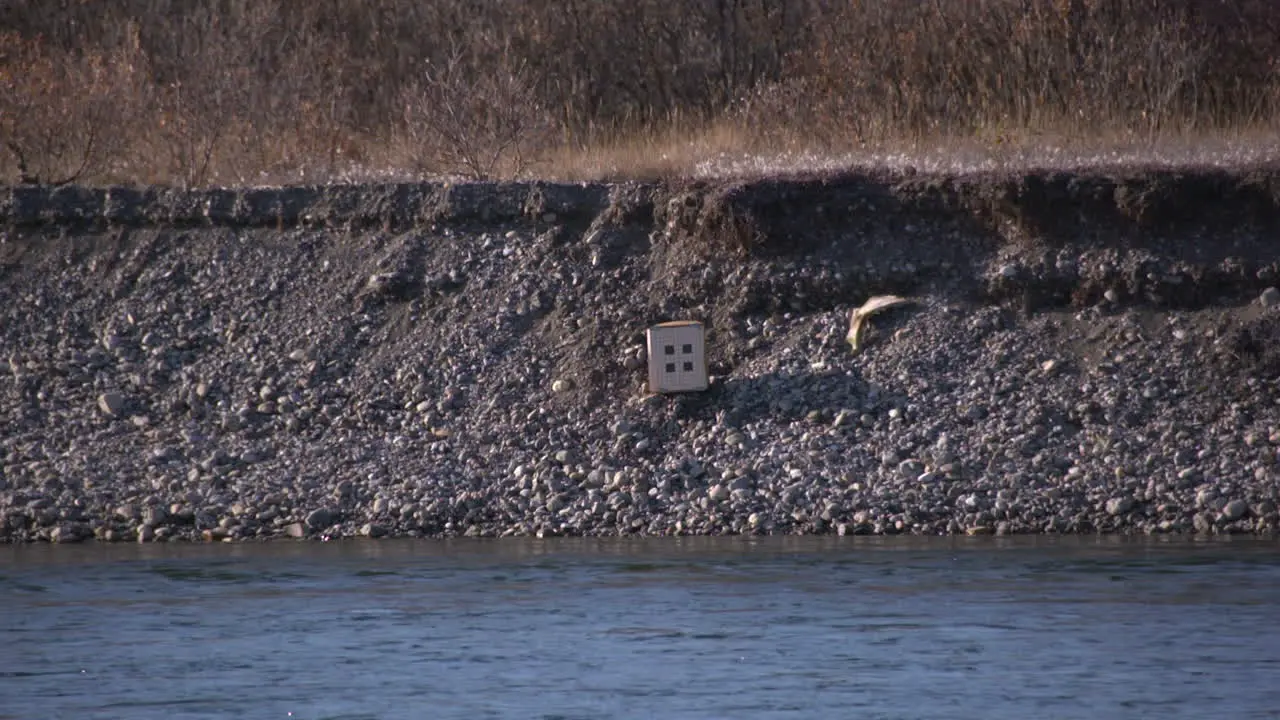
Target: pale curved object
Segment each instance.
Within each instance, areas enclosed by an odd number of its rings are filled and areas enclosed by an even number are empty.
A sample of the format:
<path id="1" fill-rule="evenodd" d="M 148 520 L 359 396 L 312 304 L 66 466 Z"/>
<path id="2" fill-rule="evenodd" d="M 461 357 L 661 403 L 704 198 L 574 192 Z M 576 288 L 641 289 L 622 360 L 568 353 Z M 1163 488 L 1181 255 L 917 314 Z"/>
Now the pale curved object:
<path id="1" fill-rule="evenodd" d="M 852 352 L 857 353 L 862 349 L 862 340 L 865 329 L 865 322 L 869 317 L 889 309 L 916 303 L 914 299 L 893 295 L 872 296 L 860 307 L 853 310 L 850 316 L 850 326 L 846 340 L 851 344 Z"/>

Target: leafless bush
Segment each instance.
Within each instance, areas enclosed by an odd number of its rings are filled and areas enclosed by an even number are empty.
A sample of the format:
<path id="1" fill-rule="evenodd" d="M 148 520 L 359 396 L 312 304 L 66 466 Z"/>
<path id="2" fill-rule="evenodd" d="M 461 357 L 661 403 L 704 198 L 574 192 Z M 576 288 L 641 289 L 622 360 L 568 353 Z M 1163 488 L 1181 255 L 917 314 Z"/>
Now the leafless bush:
<path id="1" fill-rule="evenodd" d="M 986 135 L 995 141 L 1020 132 L 1074 134 L 1113 131 L 1150 135 L 1170 130 L 1225 128 L 1265 122 L 1278 105 L 1280 46 L 1257 28 L 1268 25 L 1280 31 L 1280 11 L 1245 2 L 1234 8 L 1206 0 L 1163 2 L 1156 0 L 979 0 L 965 4 L 914 1 L 876 2 L 857 0 L 841 5 L 829 21 L 817 25 L 810 51 L 790 55 L 785 80 L 763 87 L 740 103 L 742 117 L 769 130 L 789 127 L 825 143 L 855 144 L 880 139 Z"/>
<path id="2" fill-rule="evenodd" d="M 217 161 L 222 176 L 243 177 L 248 169 L 237 165 L 255 162 L 255 158 L 233 150 L 222 152 L 223 145 L 245 146 L 256 132 L 270 128 L 261 116 L 272 82 L 258 74 L 259 55 L 278 16 L 279 8 L 269 0 L 231 3 L 231 11 L 217 12 L 212 6 L 198 7 L 181 16 L 170 19 L 150 41 L 164 51 L 149 53 L 149 69 L 154 83 L 148 100 L 156 121 L 141 140 L 154 145 L 154 155 L 167 163 L 163 173 L 185 186 L 206 185 Z M 141 40 L 134 40 L 134 47 L 141 46 Z"/>
<path id="3" fill-rule="evenodd" d="M 531 168 L 547 145 L 551 134 L 551 120 L 533 89 L 528 70 L 523 64 L 504 64 L 487 72 L 479 72 L 458 53 L 438 65 L 427 68 L 419 80 L 409 84 L 403 91 L 403 130 L 410 154 L 419 168 L 433 174 L 461 175 L 478 180 L 521 176 Z"/>
<path id="4" fill-rule="evenodd" d="M 112 142 L 113 111 L 114 67 L 110 58 L 94 55 L 72 58 L 49 50 L 39 39 L 26 40 L 13 33 L 0 34 L 0 137 L 1 153 L 7 152 L 18 183 L 64 184 L 98 173 L 104 165 Z"/>

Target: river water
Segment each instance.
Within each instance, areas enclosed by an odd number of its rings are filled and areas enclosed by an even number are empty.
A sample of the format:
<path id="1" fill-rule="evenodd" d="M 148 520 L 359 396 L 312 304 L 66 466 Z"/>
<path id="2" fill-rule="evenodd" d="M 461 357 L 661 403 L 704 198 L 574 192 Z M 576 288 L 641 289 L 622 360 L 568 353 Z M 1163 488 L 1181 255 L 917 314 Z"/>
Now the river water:
<path id="1" fill-rule="evenodd" d="M 267 718 L 308 720 L 322 718 L 984 718 L 1280 718 L 1280 543 L 1261 541 L 1182 541 L 804 538 L 728 539 L 426 541 L 121 546 L 0 546 L 0 718 Z"/>

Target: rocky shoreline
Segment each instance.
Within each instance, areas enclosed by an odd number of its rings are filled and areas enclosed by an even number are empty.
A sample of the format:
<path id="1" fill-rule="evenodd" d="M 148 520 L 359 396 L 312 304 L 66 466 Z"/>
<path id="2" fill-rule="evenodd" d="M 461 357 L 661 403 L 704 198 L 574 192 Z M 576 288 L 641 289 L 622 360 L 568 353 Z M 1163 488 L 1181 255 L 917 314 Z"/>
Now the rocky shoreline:
<path id="1" fill-rule="evenodd" d="M 399 185 L 190 191 L 124 188 L 0 187 L 0 541 L 151 541 L 406 536 L 769 534 L 1276 533 L 1280 514 L 1280 168 L 1139 168 L 958 176 L 874 173 L 697 183 L 562 185 L 544 183 Z M 713 385 L 706 393 L 655 397 L 644 393 L 643 328 L 676 317 L 707 322 Z M 889 292 L 920 300 L 872 321 L 865 350 L 854 356 L 845 342 L 849 311 L 871 295 Z"/>

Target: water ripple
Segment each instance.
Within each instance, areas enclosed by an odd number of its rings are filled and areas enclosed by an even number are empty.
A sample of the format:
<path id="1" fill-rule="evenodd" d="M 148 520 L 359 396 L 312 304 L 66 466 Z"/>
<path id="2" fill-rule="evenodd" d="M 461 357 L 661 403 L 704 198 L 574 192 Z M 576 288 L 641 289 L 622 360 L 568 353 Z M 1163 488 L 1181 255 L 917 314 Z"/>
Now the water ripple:
<path id="1" fill-rule="evenodd" d="M 1173 544 L 846 543 L 779 541 L 662 542 L 362 543 L 242 548 L 0 550 L 0 718 L 434 718 L 955 718 L 1199 717 L 1271 718 L 1280 706 L 1280 553 L 1275 543 Z"/>

